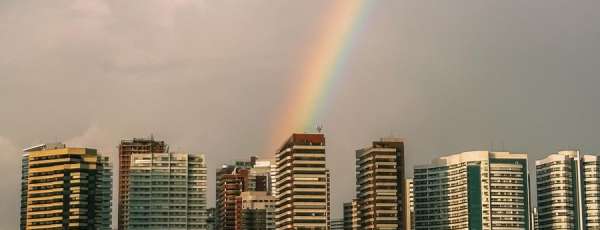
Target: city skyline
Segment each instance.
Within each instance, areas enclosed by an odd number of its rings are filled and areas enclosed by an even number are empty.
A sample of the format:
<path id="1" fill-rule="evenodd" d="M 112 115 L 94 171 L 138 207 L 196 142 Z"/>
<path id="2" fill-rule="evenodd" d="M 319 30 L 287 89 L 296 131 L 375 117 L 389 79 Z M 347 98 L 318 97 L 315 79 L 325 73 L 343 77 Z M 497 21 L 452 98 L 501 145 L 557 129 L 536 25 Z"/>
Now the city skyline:
<path id="1" fill-rule="evenodd" d="M 414 193 L 412 186 L 413 178 L 403 177 L 406 172 L 414 172 L 418 175 L 417 182 L 422 184 L 414 191 L 420 191 L 433 184 L 429 182 L 421 183 L 428 180 L 435 181 L 433 187 L 439 187 L 440 175 L 440 171 L 449 170 L 450 185 L 457 179 L 457 172 L 469 174 L 469 200 L 472 196 L 471 191 L 472 177 L 482 179 L 474 184 L 482 185 L 481 189 L 491 187 L 503 191 L 507 189 L 503 183 L 515 180 L 519 187 L 508 187 L 514 190 L 509 194 L 513 195 L 512 199 L 523 199 L 526 206 L 525 211 L 519 210 L 520 221 L 515 222 L 515 226 L 532 226 L 537 219 L 539 205 L 548 205 L 547 199 L 544 204 L 537 204 L 537 196 L 543 196 L 548 199 L 548 192 L 555 193 L 568 187 L 553 186 L 535 190 L 535 184 L 548 186 L 548 180 L 555 180 L 560 183 L 571 186 L 571 183 L 576 183 L 570 178 L 580 178 L 583 185 L 577 184 L 579 191 L 569 191 L 573 194 L 586 194 L 567 198 L 559 198 L 552 208 L 560 207 L 569 199 L 577 200 L 583 195 L 586 208 L 582 208 L 578 202 L 576 209 L 587 210 L 586 217 L 582 217 L 577 214 L 569 214 L 571 219 L 580 218 L 581 223 L 597 225 L 597 212 L 596 197 L 589 194 L 594 195 L 598 189 L 597 182 L 598 169 L 597 155 L 579 155 L 580 150 L 562 150 L 557 153 L 546 153 L 546 158 L 540 159 L 531 159 L 527 153 L 520 153 L 501 151 L 471 151 L 458 153 L 442 154 L 433 159 L 429 165 L 417 165 L 413 164 L 405 165 L 404 160 L 404 140 L 399 138 L 385 137 L 373 142 L 373 146 L 356 150 L 356 193 L 351 202 L 344 202 L 341 207 L 335 207 L 331 205 L 329 196 L 331 188 L 330 183 L 330 176 L 331 172 L 325 162 L 325 137 L 323 133 L 293 133 L 289 140 L 282 145 L 280 153 L 274 158 L 259 158 L 255 156 L 249 156 L 250 161 L 237 160 L 232 164 L 225 164 L 221 166 L 221 170 L 216 172 L 218 178 L 225 175 L 231 174 L 229 185 L 220 181 L 210 183 L 206 182 L 206 175 L 211 174 L 205 170 L 210 163 L 206 161 L 204 154 L 193 154 L 177 152 L 170 152 L 168 142 L 158 139 L 140 137 L 120 140 L 119 150 L 127 152 L 125 162 L 136 162 L 131 167 L 136 170 L 135 175 L 142 179 L 133 180 L 120 174 L 115 173 L 113 178 L 113 168 L 118 168 L 122 171 L 124 158 L 121 156 L 120 163 L 114 166 L 113 160 L 108 157 L 97 155 L 99 164 L 107 167 L 105 175 L 109 176 L 108 182 L 103 182 L 98 191 L 99 193 L 108 195 L 108 197 L 119 197 L 121 191 L 111 191 L 108 185 L 112 184 L 112 188 L 121 186 L 121 181 L 128 181 L 129 187 L 133 184 L 142 187 L 127 188 L 128 191 L 140 191 L 148 188 L 155 189 L 147 186 L 154 183 L 147 179 L 161 174 L 149 173 L 151 171 L 164 172 L 165 170 L 175 172 L 170 180 L 177 185 L 182 185 L 188 183 L 198 186 L 194 192 L 187 194 L 181 190 L 171 194 L 177 197 L 190 197 L 192 206 L 199 206 L 191 211 L 196 216 L 170 216 L 177 222 L 172 226 L 185 226 L 179 221 L 190 218 L 200 222 L 192 222 L 197 227 L 206 228 L 207 208 L 219 208 L 219 205 L 215 207 L 209 202 L 222 199 L 218 197 L 207 197 L 205 192 L 215 188 L 219 190 L 220 186 L 236 186 L 237 195 L 230 198 L 240 210 L 234 212 L 236 229 L 249 224 L 258 224 L 253 229 L 265 223 L 265 219 L 261 222 L 246 222 L 261 217 L 255 216 L 262 211 L 275 212 L 275 203 L 263 203 L 255 210 L 254 202 L 264 202 L 269 199 L 273 202 L 282 202 L 286 199 L 280 201 L 277 196 L 281 191 L 278 187 L 289 187 L 291 181 L 314 179 L 310 176 L 316 176 L 319 182 L 325 183 L 325 187 L 319 189 L 324 195 L 309 195 L 319 199 L 323 198 L 322 204 L 326 204 L 326 216 L 327 226 L 335 220 L 337 225 L 344 225 L 348 214 L 353 217 L 358 216 L 358 223 L 367 229 L 373 228 L 373 222 L 361 222 L 360 217 L 364 215 L 374 216 L 363 210 L 361 200 L 365 193 L 382 193 L 376 198 L 384 201 L 375 206 L 387 206 L 396 203 L 393 213 L 393 219 L 398 219 L 398 225 L 412 223 L 406 219 L 415 220 L 415 214 L 417 218 L 417 229 L 425 223 L 429 223 L 429 219 L 418 215 L 426 215 L 424 211 L 417 209 L 418 212 L 407 214 L 406 209 L 415 205 L 424 205 L 419 203 L 433 198 L 423 199 L 424 194 L 416 197 L 420 199 L 413 200 Z M 22 171 L 25 173 L 31 170 L 26 166 L 32 161 L 27 159 L 30 152 L 41 151 L 45 158 L 41 158 L 41 165 L 46 164 L 42 161 L 52 161 L 55 153 L 62 154 L 78 154 L 83 150 L 84 155 L 90 152 L 94 154 L 91 160 L 96 158 L 96 150 L 85 147 L 70 147 L 60 142 L 58 143 L 50 143 L 32 146 L 23 150 Z M 112 224 L 116 226 L 117 220 L 128 219 L 119 217 L 117 209 L 117 205 L 109 203 L 107 199 L 102 199 L 103 210 L 101 215 L 93 218 L 100 220 L 107 220 L 112 216 Z M 29 201 L 22 198 L 28 196 L 26 191 L 21 198 L 21 221 L 29 221 L 23 218 L 29 205 L 23 206 Z M 477 202 L 484 200 L 496 200 L 507 195 L 502 192 L 491 192 L 492 196 L 488 197 L 480 197 Z M 540 226 L 553 226 L 545 216 L 540 216 Z M 134 205 L 124 203 L 128 206 L 138 210 L 143 206 L 154 207 L 143 203 L 138 202 Z M 330 211 L 338 209 L 344 214 L 343 218 L 329 215 Z M 580 170 L 582 174 L 584 169 L 572 170 L 575 167 L 582 167 L 585 163 L 585 175 L 569 175 Z M 21 189 L 37 185 L 27 183 L 27 177 L 23 177 Z M 380 192 L 371 185 L 364 185 L 367 181 L 377 184 L 377 188 L 383 186 Z M 556 226 L 563 224 L 565 220 L 560 218 L 553 220 Z M 352 212 L 348 213 L 347 204 L 351 204 L 350 209 L 356 209 L 358 213 Z M 548 212 L 548 206 L 542 206 L 542 214 Z M 267 220 L 273 220 L 273 216 L 261 214 Z M 432 179 L 427 179 L 427 170 L 431 170 Z M 279 174 L 287 174 L 289 178 L 282 180 Z M 528 172 L 532 166 L 527 164 L 534 161 L 533 172 Z M 548 173 L 556 173 L 553 179 L 548 178 Z M 183 173 L 191 166 L 200 168 L 194 169 L 190 168 L 191 172 Z M 471 166 L 476 166 L 477 173 L 473 174 Z M 458 171 L 459 167 L 467 167 L 467 171 Z M 560 210 L 566 213 L 575 212 L 570 209 Z M 157 189 L 161 186 L 164 181 L 158 180 Z M 483 227 L 490 224 L 483 218 Z M 146 199 L 143 194 L 137 194 L 138 198 Z M 473 221 L 470 217 L 467 225 L 471 226 Z M 187 174 L 191 179 L 186 182 L 184 178 Z M 289 159 L 300 159 L 297 164 Z M 295 194 L 295 189 L 284 193 Z M 523 201 L 511 202 L 511 205 L 515 205 Z M 464 206 L 460 212 L 466 211 L 468 206 Z M 367 169 L 377 169 L 372 172 L 362 170 Z M 461 224 L 466 226 L 468 222 L 456 222 Z M 471 200 L 467 209 L 471 211 Z M 500 215 L 504 215 L 504 211 L 497 211 Z M 77 163 L 77 157 L 70 159 Z M 106 210 L 111 207 L 113 214 Z M 490 194 L 489 190 L 480 194 Z M 384 221 L 385 225 L 390 228 L 389 223 Z M 264 207 L 273 207 L 268 211 Z M 390 187 L 390 182 L 397 185 Z M 484 213 L 491 213 L 484 208 Z M 391 180 L 392 173 L 396 179 Z M 313 174 L 322 171 L 321 175 Z M 496 178 L 490 175 L 501 175 Z M 495 199 L 493 194 L 500 195 Z M 571 166 L 571 162 L 579 162 Z M 301 178 L 293 178 L 298 174 Z M 124 196 L 132 197 L 132 193 Z M 170 212 L 182 211 L 174 209 Z M 281 159 L 288 159 L 280 163 Z M 147 213 L 161 210 L 147 211 Z M 286 172 L 280 169 L 291 170 Z M 108 193 L 103 190 L 108 188 Z M 375 229 L 385 228 L 380 226 Z M 564 161 L 570 157 L 570 161 Z M 514 177 L 515 171 L 518 177 Z M 177 173 L 185 176 L 177 176 Z M 585 186 L 581 191 L 581 185 Z M 389 194 L 393 190 L 397 192 Z M 255 197 L 261 197 L 254 201 Z M 409 199 L 412 203 L 406 203 Z M 175 204 L 174 208 L 180 208 Z M 478 222 L 480 228 L 482 222 Z M 480 170 L 485 173 L 479 174 Z M 117 203 L 121 204 L 120 198 Z M 574 189 L 572 186 L 567 189 Z M 458 199 L 452 202 L 459 202 Z M 563 170 L 558 173 L 558 169 Z M 294 176 L 290 176 L 292 171 Z M 460 186 L 468 187 L 464 184 Z M 591 199 L 591 203 L 586 202 Z M 491 206 L 495 206 L 492 201 Z M 516 206 L 511 206 L 517 210 Z M 107 222 L 97 222 L 105 224 Z M 187 167 L 188 158 L 190 159 Z M 573 166 L 579 164 L 582 166 Z M 389 195 L 394 199 L 387 197 Z M 481 203 L 479 208 L 481 212 Z M 147 224 L 152 222 L 148 220 Z M 294 169 L 289 168 L 291 165 Z M 483 207 L 486 207 L 484 202 Z"/>
<path id="2" fill-rule="evenodd" d="M 6 0 L 0 2 L 0 49 L 6 53 L 0 59 L 0 173 L 3 184 L 0 188 L 0 229 L 15 229 L 18 225 L 21 149 L 40 144 L 61 141 L 70 146 L 93 148 L 111 157 L 116 177 L 119 140 L 152 135 L 169 143 L 171 150 L 206 154 L 209 185 L 214 183 L 216 169 L 221 165 L 252 156 L 273 156 L 276 149 L 286 138 L 273 134 L 276 127 L 283 129 L 286 135 L 296 132 L 314 132 L 319 124 L 327 136 L 327 166 L 331 171 L 332 183 L 332 218 L 340 218 L 342 203 L 352 200 L 355 182 L 343 177 L 354 173 L 354 151 L 381 137 L 394 136 L 405 139 L 406 176 L 411 177 L 413 165 L 425 164 L 441 155 L 472 150 L 503 150 L 529 153 L 529 172 L 534 172 L 534 162 L 562 149 L 579 149 L 592 155 L 600 152 L 598 137 L 600 110 L 596 102 L 600 95 L 599 58 L 600 16 L 595 12 L 600 6 L 597 1 L 581 1 L 576 4 L 553 0 L 520 2 L 468 1 L 464 3 L 409 1 L 381 1 L 369 4 L 364 13 L 355 14 L 342 10 L 340 18 L 362 17 L 349 39 L 336 77 L 322 90 L 304 90 L 308 61 L 316 59 L 323 36 L 343 37 L 345 24 L 332 23 L 333 13 L 342 1 L 248 1 L 244 2 L 207 0 L 151 1 L 141 6 L 130 1 L 100 0 L 63 0 L 52 2 Z M 293 120 L 308 120 L 292 126 L 280 121 L 292 113 L 312 115 Z M 297 107 L 290 97 L 295 95 L 310 102 Z M 209 207 L 214 207 L 214 189 L 208 189 Z M 322 76 L 323 68 L 315 68 L 317 75 Z M 325 29 L 329 24 L 341 30 Z M 319 107 L 314 114 L 310 106 Z"/>

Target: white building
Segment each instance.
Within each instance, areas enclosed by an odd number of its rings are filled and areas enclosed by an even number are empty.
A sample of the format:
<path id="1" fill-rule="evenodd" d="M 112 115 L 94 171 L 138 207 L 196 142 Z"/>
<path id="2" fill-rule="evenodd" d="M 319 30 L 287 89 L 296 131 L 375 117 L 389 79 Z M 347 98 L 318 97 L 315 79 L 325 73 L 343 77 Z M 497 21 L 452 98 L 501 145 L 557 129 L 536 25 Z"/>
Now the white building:
<path id="1" fill-rule="evenodd" d="M 504 152 L 473 151 L 461 153 L 438 158 L 429 165 L 415 167 L 414 174 L 415 224 L 415 229 L 529 229 L 529 192 L 527 158 L 527 154 Z"/>
<path id="2" fill-rule="evenodd" d="M 204 155 L 200 155 L 184 153 L 149 153 L 131 155 L 130 175 L 129 186 L 128 229 L 132 230 L 141 229 L 207 229 L 206 184 L 206 163 Z"/>
<path id="3" fill-rule="evenodd" d="M 538 207 L 538 221 L 539 229 L 600 229 L 600 163 L 597 156 L 579 154 L 579 151 L 561 151 L 536 162 L 536 167 Z"/>

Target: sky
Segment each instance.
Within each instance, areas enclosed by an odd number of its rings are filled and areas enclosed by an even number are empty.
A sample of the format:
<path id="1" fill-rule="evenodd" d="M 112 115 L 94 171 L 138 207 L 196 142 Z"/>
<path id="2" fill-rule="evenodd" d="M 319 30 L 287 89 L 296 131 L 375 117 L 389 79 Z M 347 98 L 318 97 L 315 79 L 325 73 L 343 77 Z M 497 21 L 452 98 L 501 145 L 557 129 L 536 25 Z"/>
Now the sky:
<path id="1" fill-rule="evenodd" d="M 214 206 L 214 172 L 221 164 L 247 159 L 252 155 L 270 156 L 276 147 L 265 148 L 271 137 L 271 128 L 282 115 L 279 111 L 301 80 L 302 64 L 312 51 L 312 43 L 319 35 L 319 29 L 332 4 L 343 4 L 344 0 L 332 1 L 308 0 L 304 1 L 160 0 L 58 0 L 54 1 L 4 0 L 0 2 L 0 167 L 0 229 L 15 229 L 18 225 L 20 158 L 22 148 L 46 142 L 62 141 L 69 145 L 94 148 L 115 158 L 119 140 L 152 135 L 169 143 L 171 150 L 206 154 L 209 162 L 209 204 Z M 600 102 L 600 1 L 584 0 L 575 2 L 558 0 L 508 1 L 428 1 L 372 1 L 360 31 L 356 33 L 338 78 L 331 85 L 317 123 L 323 125 L 327 141 L 327 163 L 332 172 L 332 213 L 335 218 L 342 216 L 342 203 L 352 200 L 354 189 L 354 163 L 354 151 L 381 137 L 403 137 L 406 145 L 406 171 L 409 176 L 414 165 L 425 164 L 440 155 L 472 150 L 502 150 L 528 153 L 532 164 L 549 153 L 574 148 L 593 154 L 600 153 L 599 129 Z"/>

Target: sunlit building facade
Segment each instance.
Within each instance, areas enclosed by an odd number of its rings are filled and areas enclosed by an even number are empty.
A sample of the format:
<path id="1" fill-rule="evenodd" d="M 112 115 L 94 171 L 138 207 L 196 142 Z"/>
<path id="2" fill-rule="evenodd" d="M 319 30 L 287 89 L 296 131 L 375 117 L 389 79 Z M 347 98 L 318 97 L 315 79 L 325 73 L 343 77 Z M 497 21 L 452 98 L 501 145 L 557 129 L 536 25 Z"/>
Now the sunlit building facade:
<path id="1" fill-rule="evenodd" d="M 276 229 L 282 229 L 315 230 L 327 230 L 330 226 L 329 172 L 326 167 L 325 146 L 325 139 L 324 135 L 320 133 L 314 134 L 294 134 L 289 138 L 284 143 L 276 154 L 277 174 L 276 190 L 277 192 L 276 215 Z"/>
<path id="2" fill-rule="evenodd" d="M 433 161 L 432 165 L 418 166 L 414 168 L 415 230 L 454 229 L 529 229 L 529 195 L 527 155 L 520 153 L 475 151 L 462 153 L 441 157 Z"/>
<path id="3" fill-rule="evenodd" d="M 361 229 L 404 229 L 405 219 L 405 203 L 406 203 L 404 167 L 404 143 L 401 139 L 393 138 L 382 138 L 381 140 L 373 142 L 371 146 L 356 151 L 356 194 L 358 205 L 358 213 Z"/>
<path id="4" fill-rule="evenodd" d="M 112 183 L 112 169 L 108 157 L 100 156 L 95 149 L 67 147 L 60 143 L 41 145 L 29 148 L 24 151 L 27 158 L 23 170 L 27 177 L 22 186 L 28 188 L 22 194 L 25 199 L 22 204 L 25 214 L 21 218 L 24 223 L 23 229 L 31 230 L 36 229 L 53 230 L 73 229 L 106 230 L 111 229 L 111 205 Z"/>
<path id="5" fill-rule="evenodd" d="M 580 151 L 561 151 L 536 162 L 537 190 L 538 208 L 537 206 L 538 225 L 539 229 L 600 229 L 600 162 L 597 156 L 580 154 Z"/>
<path id="6" fill-rule="evenodd" d="M 231 165 L 223 165 L 216 173 L 216 209 L 217 229 L 222 230 L 241 230 L 242 214 L 242 203 L 241 196 L 242 192 L 249 190 L 250 184 L 250 169 L 253 165 L 255 160 L 254 158 L 248 162 L 238 161 Z"/>
<path id="7" fill-rule="evenodd" d="M 358 203 L 357 199 L 353 199 L 352 202 L 347 202 L 343 204 L 343 217 L 344 229 L 347 230 L 359 230 L 360 228 L 360 221 L 358 215 Z"/>
<path id="8" fill-rule="evenodd" d="M 405 182 L 405 193 L 406 201 L 407 201 L 404 206 L 405 214 L 405 222 L 404 226 L 406 226 L 406 229 L 414 229 L 414 188 L 413 179 L 406 179 Z"/>

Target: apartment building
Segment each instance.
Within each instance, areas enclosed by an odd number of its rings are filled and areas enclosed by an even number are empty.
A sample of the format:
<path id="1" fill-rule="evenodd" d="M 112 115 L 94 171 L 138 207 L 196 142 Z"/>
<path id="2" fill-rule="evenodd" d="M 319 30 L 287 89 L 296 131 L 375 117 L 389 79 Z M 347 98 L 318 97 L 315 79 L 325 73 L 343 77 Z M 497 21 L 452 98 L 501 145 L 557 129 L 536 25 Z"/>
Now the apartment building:
<path id="1" fill-rule="evenodd" d="M 131 161 L 129 166 L 128 204 L 126 216 L 127 229 L 133 230 L 162 229 L 207 229 L 207 204 L 206 191 L 207 187 L 206 180 L 206 161 L 204 155 L 200 154 L 180 153 L 138 153 L 130 156 Z"/>
<path id="2" fill-rule="evenodd" d="M 111 229 L 111 217 L 112 169 L 107 157 L 100 156 L 95 149 L 67 147 L 61 143 L 54 143 L 35 146 L 24 150 L 27 160 L 23 160 L 23 172 L 28 176 L 22 176 L 26 179 L 21 186 L 27 190 L 22 191 L 24 215 L 20 218 L 24 222 L 22 228 L 29 230 L 39 229 L 52 230 L 72 229 L 107 230 Z"/>
<path id="3" fill-rule="evenodd" d="M 407 201 L 404 206 L 405 214 L 405 222 L 404 226 L 406 226 L 406 229 L 411 229 L 411 230 L 415 228 L 414 223 L 414 186 L 413 179 L 405 179 L 405 196 Z"/>
<path id="4" fill-rule="evenodd" d="M 129 223 L 126 221 L 130 218 L 127 216 L 129 204 L 128 205 L 129 191 L 129 173 L 131 161 L 131 156 L 137 154 L 162 153 L 168 153 L 168 145 L 163 141 L 157 141 L 152 137 L 150 138 L 137 138 L 126 140 L 122 140 L 118 147 L 119 155 L 118 204 L 118 230 L 126 230 Z"/>
<path id="5" fill-rule="evenodd" d="M 537 211 L 539 229 L 600 229 L 600 163 L 597 156 L 591 155 L 585 155 L 573 150 L 574 151 L 562 151 L 552 154 L 541 160 L 536 161 L 537 193 L 538 204 Z"/>
<path id="6" fill-rule="evenodd" d="M 521 153 L 474 151 L 440 157 L 428 165 L 414 167 L 415 229 L 529 229 L 529 187 L 528 178 L 527 155 Z"/>
<path id="7" fill-rule="evenodd" d="M 241 200 L 240 196 L 242 192 L 247 191 L 250 186 L 249 175 L 252 165 L 251 163 L 238 161 L 233 165 L 223 165 L 222 168 L 217 171 L 216 176 L 216 213 L 218 222 L 217 229 L 222 230 L 241 230 Z"/>
<path id="8" fill-rule="evenodd" d="M 361 229 L 404 229 L 406 215 L 404 210 L 406 201 L 405 193 L 404 158 L 404 143 L 401 139 L 393 138 L 382 138 L 381 140 L 373 142 L 371 146 L 356 151 L 356 182 L 358 209 Z"/>
<path id="9" fill-rule="evenodd" d="M 246 191 L 242 192 L 240 196 L 242 201 L 242 218 L 241 229 L 246 230 L 275 230 L 275 219 L 274 221 L 275 207 L 276 199 L 266 191 Z"/>
<path id="10" fill-rule="evenodd" d="M 358 203 L 357 199 L 353 199 L 352 202 L 347 202 L 343 204 L 343 213 L 344 229 L 347 230 L 356 230 L 360 229 L 360 221 L 358 215 Z"/>
<path id="11" fill-rule="evenodd" d="M 318 230 L 327 230 L 330 226 L 329 172 L 326 167 L 325 158 L 325 138 L 323 134 L 319 133 L 314 134 L 300 133 L 296 133 L 291 135 L 278 150 L 276 155 L 277 173 L 277 182 L 275 187 L 277 192 L 276 215 L 276 229 Z"/>

